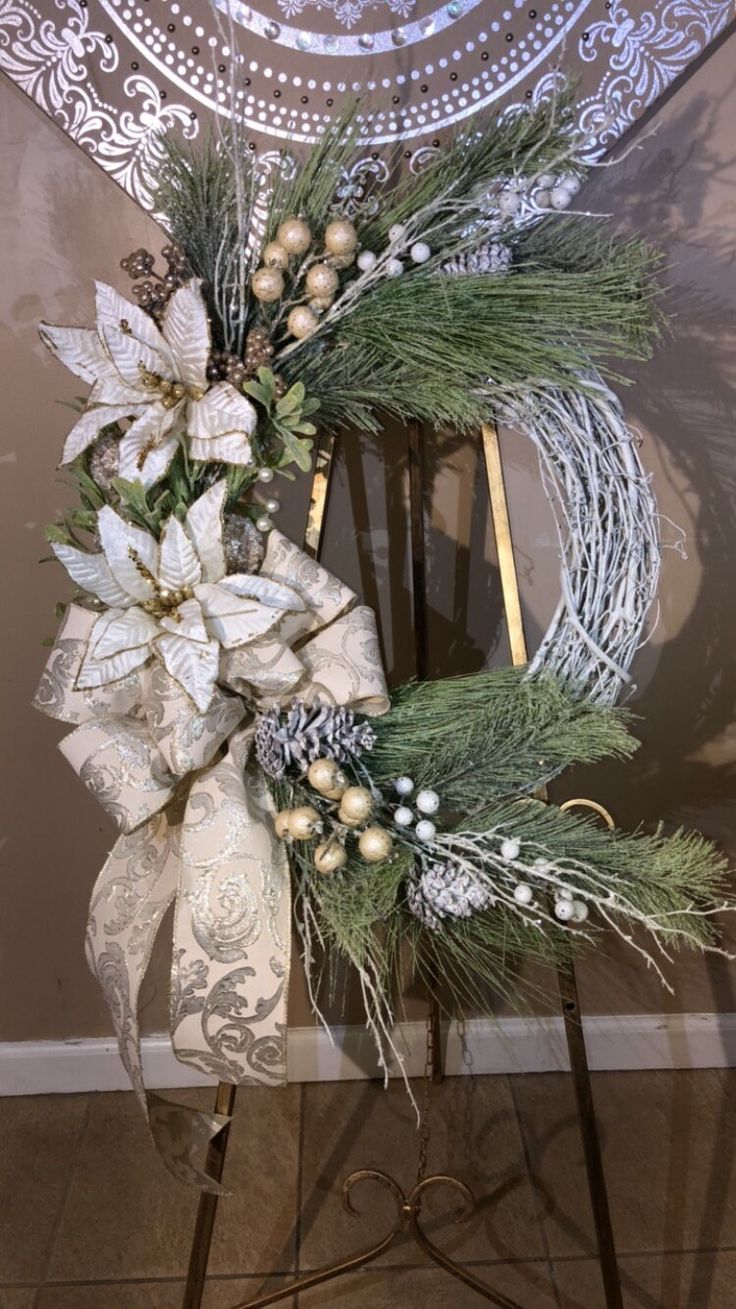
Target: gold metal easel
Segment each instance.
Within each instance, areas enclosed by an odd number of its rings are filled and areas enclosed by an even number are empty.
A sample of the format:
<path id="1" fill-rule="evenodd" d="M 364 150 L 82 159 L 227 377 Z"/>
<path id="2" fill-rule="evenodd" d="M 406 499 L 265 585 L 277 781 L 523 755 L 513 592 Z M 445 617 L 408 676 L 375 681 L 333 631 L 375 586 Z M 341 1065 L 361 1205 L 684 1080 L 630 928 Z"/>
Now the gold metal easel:
<path id="1" fill-rule="evenodd" d="M 424 1100 L 421 1118 L 416 1186 L 407 1194 L 389 1174 L 371 1169 L 356 1170 L 343 1183 L 343 1200 L 349 1212 L 356 1214 L 351 1198 L 352 1190 L 368 1179 L 385 1185 L 397 1205 L 394 1225 L 381 1241 L 325 1268 L 299 1277 L 283 1288 L 233 1305 L 230 1309 L 261 1309 L 375 1261 L 405 1231 L 432 1261 L 501 1309 L 523 1309 L 519 1304 L 481 1282 L 432 1243 L 421 1226 L 421 1201 L 429 1188 L 452 1188 L 461 1198 L 456 1221 L 467 1219 L 476 1207 L 473 1195 L 463 1182 L 448 1174 L 425 1175 L 431 1089 L 443 1076 L 439 1005 L 432 999 L 427 1018 L 427 1051 Z M 607 1309 L 623 1309 L 622 1297 L 583 1032 L 574 966 L 558 969 L 558 981 L 579 1119 Z M 481 433 L 501 583 L 513 665 L 527 663 L 527 652 L 499 442 L 495 428 L 488 424 Z M 409 466 L 414 629 L 417 679 L 426 677 L 427 636 L 423 507 L 424 489 L 422 434 L 419 424 L 409 424 Z M 219 1196 L 203 1192 L 199 1202 L 182 1309 L 200 1309 Z M 304 543 L 305 552 L 317 559 L 321 549 L 335 450 L 335 437 L 325 437 L 318 444 Z M 207 1169 L 218 1182 L 222 1177 L 230 1128 L 226 1126 L 210 1144 Z M 214 1112 L 232 1116 L 237 1086 L 219 1082 Z"/>

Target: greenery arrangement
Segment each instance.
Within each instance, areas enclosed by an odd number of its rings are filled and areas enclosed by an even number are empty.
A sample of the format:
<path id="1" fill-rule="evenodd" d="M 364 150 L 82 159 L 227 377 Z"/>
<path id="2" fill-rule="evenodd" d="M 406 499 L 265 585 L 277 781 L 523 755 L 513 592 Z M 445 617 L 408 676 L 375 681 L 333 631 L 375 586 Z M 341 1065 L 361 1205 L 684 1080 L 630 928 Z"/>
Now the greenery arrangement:
<path id="1" fill-rule="evenodd" d="M 81 503 L 47 531 L 52 547 L 76 584 L 75 601 L 96 616 L 75 686 L 80 691 L 116 686 L 139 669 L 162 664 L 198 722 L 224 694 L 252 724 L 257 762 L 274 799 L 276 835 L 288 845 L 305 963 L 317 980 L 325 956 L 343 955 L 358 972 L 369 1022 L 382 1049 L 390 1029 L 393 984 L 406 962 L 457 1005 L 472 1003 L 485 985 L 516 996 L 516 965 L 526 957 L 554 964 L 611 927 L 654 967 L 679 944 L 716 949 L 710 920 L 726 903 L 725 861 L 700 836 L 610 832 L 538 799 L 540 788 L 574 762 L 629 756 L 635 748 L 626 715 L 584 695 L 572 679 L 508 670 L 401 687 L 384 717 L 364 719 L 350 708 L 283 694 L 266 701 L 226 674 L 232 654 L 275 634 L 306 603 L 287 577 L 271 577 L 263 562 L 279 501 L 253 498 L 260 485 L 310 467 L 315 427 L 377 429 L 386 415 L 464 430 L 524 405 L 554 416 L 554 397 L 568 397 L 566 421 L 584 446 L 589 413 L 604 406 L 599 373 L 611 380 L 611 359 L 646 357 L 661 330 L 656 288 L 660 257 L 642 241 L 612 238 L 601 218 L 572 210 L 585 172 L 567 94 L 524 112 L 472 125 L 415 174 L 403 173 L 382 193 L 360 169 L 360 115 L 353 105 L 308 155 L 267 173 L 232 135 L 192 147 L 171 139 L 156 200 L 172 238 L 162 275 L 145 249 L 126 257 L 136 304 L 99 286 L 97 330 L 44 326 L 42 336 L 56 355 L 94 388 L 63 453 Z"/>

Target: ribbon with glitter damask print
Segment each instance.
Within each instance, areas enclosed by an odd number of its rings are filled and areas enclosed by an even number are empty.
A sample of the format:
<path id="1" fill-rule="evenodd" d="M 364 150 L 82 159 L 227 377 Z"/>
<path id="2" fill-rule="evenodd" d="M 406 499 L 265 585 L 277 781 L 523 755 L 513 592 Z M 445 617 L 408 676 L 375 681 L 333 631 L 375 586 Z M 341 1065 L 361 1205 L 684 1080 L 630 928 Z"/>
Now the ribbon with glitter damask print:
<path id="1" fill-rule="evenodd" d="M 379 147 L 403 140 L 411 168 L 420 166 L 437 134 L 489 106 L 536 103 L 547 95 L 560 62 L 577 78 L 578 119 L 594 153 L 611 145 L 733 19 L 733 0 L 510 0 L 506 6 L 475 0 L 262 0 L 252 7 L 233 0 L 55 0 L 0 0 L 0 68 L 142 205 L 151 206 L 151 184 L 162 159 L 161 133 L 176 129 L 194 138 L 215 114 L 229 117 L 232 108 L 267 165 L 276 161 L 275 145 L 313 142 L 336 111 L 345 92 L 360 95 L 365 105 L 366 165 L 389 176 Z"/>
<path id="2" fill-rule="evenodd" d="M 292 699 L 341 705 L 371 716 L 387 712 L 388 701 L 373 611 L 356 603 L 356 594 L 274 529 L 256 582 L 271 608 L 255 636 L 218 650 L 218 686 L 199 710 L 149 644 L 139 645 L 140 662 L 117 680 L 100 684 L 95 665 L 108 663 L 113 624 L 142 623 L 132 609 L 97 612 L 72 604 L 59 633 L 34 700 L 38 709 L 74 727 L 59 748 L 122 830 L 93 890 L 87 936 L 88 960 L 106 995 L 125 1066 L 166 1165 L 178 1178 L 217 1190 L 205 1172 L 206 1146 L 226 1120 L 170 1102 L 145 1090 L 136 1006 L 156 936 L 166 909 L 175 902 L 171 990 L 171 1034 L 176 1057 L 201 1071 L 231 1083 L 277 1085 L 286 1078 L 286 1009 L 290 959 L 291 901 L 288 863 L 283 844 L 274 837 L 272 805 L 262 775 L 250 761 L 257 711 Z M 218 556 L 222 483 L 207 493 L 210 522 L 202 511 L 180 530 L 200 556 L 193 590 L 204 611 L 227 607 Z M 172 569 L 166 530 L 161 542 L 160 578 Z M 192 554 L 182 538 L 177 558 Z M 253 611 L 269 606 L 254 601 Z"/>

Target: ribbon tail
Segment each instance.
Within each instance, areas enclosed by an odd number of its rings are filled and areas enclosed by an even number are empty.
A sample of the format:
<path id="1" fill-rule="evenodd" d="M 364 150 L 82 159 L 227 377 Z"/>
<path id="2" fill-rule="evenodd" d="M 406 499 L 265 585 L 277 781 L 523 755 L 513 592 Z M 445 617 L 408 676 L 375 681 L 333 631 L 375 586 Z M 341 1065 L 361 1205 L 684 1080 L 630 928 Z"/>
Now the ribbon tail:
<path id="1" fill-rule="evenodd" d="M 86 943 L 88 962 L 101 987 L 110 1010 L 122 1061 L 163 1163 L 175 1177 L 193 1186 L 221 1193 L 223 1188 L 206 1173 L 206 1152 L 210 1141 L 229 1121 L 225 1116 L 203 1113 L 167 1100 L 147 1090 L 144 1080 L 138 1016 L 138 999 L 164 913 L 175 897 L 178 881 L 178 826 L 182 815 L 179 801 L 135 831 L 118 839 L 94 886 L 89 914 Z"/>

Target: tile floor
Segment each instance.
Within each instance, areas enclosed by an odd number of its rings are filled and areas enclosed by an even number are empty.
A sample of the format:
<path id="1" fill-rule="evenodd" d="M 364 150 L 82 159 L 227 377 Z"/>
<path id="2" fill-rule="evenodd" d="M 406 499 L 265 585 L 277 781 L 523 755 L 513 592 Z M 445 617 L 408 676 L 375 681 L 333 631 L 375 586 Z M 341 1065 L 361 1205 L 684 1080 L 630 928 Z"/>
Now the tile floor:
<path id="1" fill-rule="evenodd" d="M 130 1093 L 0 1100 L 0 1309 L 180 1309 L 196 1199 L 159 1166 Z M 339 1183 L 355 1167 L 384 1168 L 408 1189 L 416 1166 L 413 1111 L 402 1086 L 350 1083 L 294 1086 L 283 1092 L 244 1090 L 238 1100 L 225 1178 L 230 1194 L 220 1203 L 204 1309 L 230 1309 L 260 1292 L 382 1237 L 394 1213 L 387 1192 L 367 1181 L 355 1195 L 361 1219 L 350 1218 L 342 1208 Z M 471 1186 L 479 1205 L 474 1220 L 455 1224 L 452 1192 L 428 1194 L 424 1212 L 426 1230 L 443 1249 L 524 1309 L 604 1309 L 570 1081 L 565 1074 L 448 1080 L 435 1092 L 429 1170 L 450 1168 Z M 593 1080 L 627 1309 L 734 1309 L 736 1299 L 736 1069 L 595 1075 Z M 427 1262 L 404 1237 L 372 1267 L 299 1296 L 299 1307 L 462 1309 L 488 1302 Z M 178 1092 L 177 1098 L 209 1106 L 212 1092 Z M 279 1303 L 294 1309 L 293 1296 Z"/>

